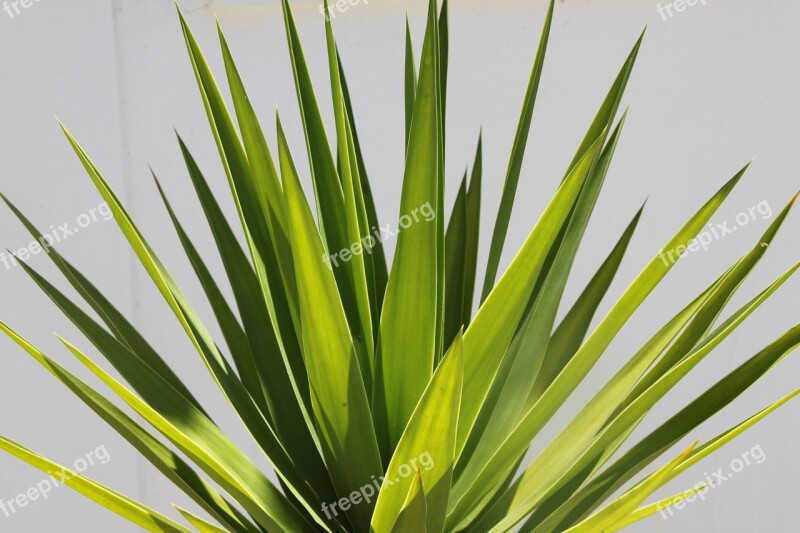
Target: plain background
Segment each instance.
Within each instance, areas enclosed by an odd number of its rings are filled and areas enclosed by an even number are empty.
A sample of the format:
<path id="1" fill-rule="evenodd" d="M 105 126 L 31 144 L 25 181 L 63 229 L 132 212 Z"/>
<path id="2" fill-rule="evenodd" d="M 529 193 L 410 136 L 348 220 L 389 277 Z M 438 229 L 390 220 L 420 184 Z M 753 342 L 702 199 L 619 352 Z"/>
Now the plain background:
<path id="1" fill-rule="evenodd" d="M 650 26 L 625 100 L 631 111 L 614 163 L 573 272 L 566 299 L 572 302 L 645 198 L 649 198 L 641 224 L 601 314 L 692 212 L 755 153 L 759 158 L 713 221 L 719 224 L 766 200 L 776 214 L 798 189 L 800 62 L 799 3 L 787 0 L 706 0 L 663 22 L 652 0 L 559 0 L 530 142 L 502 267 L 508 263 L 553 192 L 599 104 L 643 26 Z M 173 126 L 186 138 L 230 214 L 233 209 L 184 46 L 173 3 L 168 0 L 38 1 L 14 19 L 0 12 L 0 189 L 43 229 L 71 222 L 101 202 L 53 119 L 54 113 L 67 124 L 111 182 L 160 256 L 209 323 L 211 318 L 146 168 L 151 164 L 203 253 L 213 249 L 178 152 Z M 546 8 L 545 0 L 452 0 L 448 120 L 448 211 L 461 173 L 471 160 L 480 128 L 484 131 L 485 151 L 482 259 L 486 252 L 521 102 Z M 175 489 L 61 385 L 7 339 L 0 339 L 0 432 L 66 465 L 104 444 L 112 460 L 87 474 L 168 514 L 172 503 L 189 504 Z M 421 44 L 426 5 L 421 0 L 364 0 L 334 20 L 351 87 L 360 132 L 382 222 L 396 220 L 402 173 L 402 91 L 404 15 L 409 14 L 418 51 Z M 800 473 L 798 403 L 791 403 L 658 493 L 666 496 L 692 486 L 756 445 L 762 448 L 768 460 L 745 470 L 666 521 L 656 515 L 634 531 L 792 531 L 796 522 L 796 475 Z M 97 222 L 63 242 L 60 249 L 127 313 L 237 439 L 255 458 L 257 450 L 234 420 L 180 328 L 112 222 Z M 304 176 L 308 173 L 278 1 L 180 0 L 214 70 L 223 74 L 213 23 L 215 11 L 226 31 L 256 107 L 274 145 L 273 114 L 277 103 Z M 621 333 L 559 420 L 536 442 L 539 449 L 557 429 L 651 334 L 754 243 L 769 221 L 760 219 L 680 262 Z M 792 279 L 655 409 L 635 435 L 654 427 L 796 322 L 799 279 Z M 0 266 L 1 317 L 53 357 L 85 375 L 50 333 L 56 331 L 86 349 L 88 345 L 19 269 Z M 0 512 L 0 532 L 123 532 L 137 529 L 64 487 L 7 518 Z M 800 386 L 800 363 L 791 357 L 728 408 L 684 440 L 708 439 Z M 329 125 L 331 121 L 322 17 L 317 0 L 294 1 L 305 49 Z M 773 247 L 731 304 L 740 305 L 797 261 L 800 216 L 793 212 Z M 9 501 L 42 479 L 41 473 L 8 456 L 0 454 L 0 499 Z M 8 210 L 0 208 L 0 246 L 16 251 L 31 240 Z M 29 263 L 65 287 L 47 258 L 38 254 Z"/>

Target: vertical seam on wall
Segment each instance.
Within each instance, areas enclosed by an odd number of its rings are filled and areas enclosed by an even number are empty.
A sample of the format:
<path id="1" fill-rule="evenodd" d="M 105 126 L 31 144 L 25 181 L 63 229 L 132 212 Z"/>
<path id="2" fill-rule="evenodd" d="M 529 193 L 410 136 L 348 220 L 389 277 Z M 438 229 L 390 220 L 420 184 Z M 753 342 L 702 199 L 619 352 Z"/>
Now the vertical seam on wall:
<path id="1" fill-rule="evenodd" d="M 125 92 L 121 29 L 118 15 L 124 10 L 120 0 L 112 0 L 111 9 L 115 80 L 117 92 L 117 109 L 119 125 L 120 161 L 120 167 L 122 175 L 122 192 L 123 200 L 129 209 L 133 211 L 134 203 L 134 193 L 127 136 L 127 129 L 128 115 L 125 108 Z M 135 325 L 138 321 L 138 307 L 135 299 L 136 291 L 136 267 L 133 251 L 126 246 L 128 262 L 127 277 L 130 321 Z M 136 496 L 139 501 L 145 500 L 146 486 L 142 465 L 143 457 L 139 454 L 135 455 Z"/>

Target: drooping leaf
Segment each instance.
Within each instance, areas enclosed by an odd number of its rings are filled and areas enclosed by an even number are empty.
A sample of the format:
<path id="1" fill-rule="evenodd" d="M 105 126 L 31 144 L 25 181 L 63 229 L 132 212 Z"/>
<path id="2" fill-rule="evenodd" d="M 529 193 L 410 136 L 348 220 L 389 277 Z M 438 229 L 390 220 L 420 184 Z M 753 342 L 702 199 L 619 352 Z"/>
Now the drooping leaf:
<path id="1" fill-rule="evenodd" d="M 81 296 L 92 308 L 103 321 L 119 342 L 123 344 L 138 355 L 144 362 L 154 369 L 174 388 L 199 410 L 203 411 L 202 407 L 182 381 L 162 358 L 133 326 L 101 292 L 50 244 L 47 250 L 47 255 Z M 42 233 L 4 196 L 0 195 L 5 202 L 37 242 L 47 242 Z"/>
<path id="2" fill-rule="evenodd" d="M 0 436 L 0 449 L 6 451 L 49 475 L 53 472 L 59 477 L 59 481 L 122 517 L 137 525 L 152 531 L 162 531 L 166 533 L 191 533 L 188 529 L 175 522 L 163 515 L 129 498 L 107 488 L 77 473 L 48 460 L 11 440 Z"/>
<path id="3" fill-rule="evenodd" d="M 254 525 L 235 507 L 229 503 L 212 487 L 195 472 L 182 458 L 160 442 L 115 405 L 68 371 L 46 356 L 4 323 L 0 322 L 0 329 L 27 352 L 40 364 L 51 373 L 132 445 L 161 472 L 185 493 L 219 521 L 237 532 L 258 533 L 259 529 Z"/>
<path id="4" fill-rule="evenodd" d="M 155 392 L 152 406 L 130 391 L 101 368 L 72 344 L 60 338 L 73 355 L 99 378 L 133 409 L 144 418 L 197 464 L 225 490 L 263 527 L 270 529 L 294 531 L 313 531 L 311 524 L 244 454 L 215 427 L 197 413 L 178 404 L 169 405 L 170 395 L 154 375 L 144 375 L 152 384 Z M 307 511 L 323 525 L 322 519 L 318 516 L 315 508 L 307 505 Z M 280 465 L 276 464 L 276 471 L 280 471 Z M 296 495 L 302 498 L 301 491 Z"/>

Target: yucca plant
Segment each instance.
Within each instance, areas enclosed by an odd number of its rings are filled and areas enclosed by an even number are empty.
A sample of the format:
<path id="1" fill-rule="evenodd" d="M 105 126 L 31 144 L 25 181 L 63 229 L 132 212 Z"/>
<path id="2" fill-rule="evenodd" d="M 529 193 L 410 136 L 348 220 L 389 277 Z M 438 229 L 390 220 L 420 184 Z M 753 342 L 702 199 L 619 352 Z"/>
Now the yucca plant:
<path id="1" fill-rule="evenodd" d="M 567 280 L 623 128 L 625 117 L 615 118 L 641 43 L 640 37 L 612 85 L 555 194 L 506 271 L 497 279 L 546 52 L 555 3 L 550 3 L 510 157 L 481 291 L 476 291 L 482 171 L 480 140 L 469 179 L 465 173 L 446 225 L 444 211 L 445 116 L 448 54 L 448 6 L 431 0 L 419 64 L 415 60 L 409 31 L 406 44 L 406 161 L 395 255 L 388 267 L 383 248 L 384 227 L 377 219 L 343 67 L 329 18 L 325 25 L 335 125 L 335 152 L 325 129 L 289 1 L 281 0 L 314 189 L 315 208 L 310 207 L 279 119 L 276 147 L 269 147 L 221 30 L 220 42 L 234 108 L 230 110 L 184 18 L 178 14 L 203 102 L 235 202 L 246 243 L 242 247 L 185 143 L 177 139 L 191 180 L 210 227 L 234 300 L 228 302 L 208 263 L 218 259 L 201 256 L 162 192 L 166 209 L 209 302 L 223 339 L 214 339 L 99 170 L 65 127 L 65 134 L 135 252 L 221 390 L 275 470 L 277 486 L 219 428 L 167 362 L 99 290 L 51 246 L 14 205 L 7 203 L 103 324 L 27 265 L 23 268 L 125 380 L 121 383 L 72 343 L 62 339 L 67 349 L 151 428 L 146 427 L 2 322 L 1 329 L 110 425 L 207 514 L 204 518 L 179 508 L 187 523 L 201 532 L 357 532 L 614 531 L 654 513 L 674 500 L 643 504 L 660 487 L 731 440 L 796 395 L 792 393 L 703 444 L 693 445 L 660 467 L 650 467 L 694 429 L 741 394 L 800 343 L 800 326 L 796 325 L 637 442 L 627 442 L 636 427 L 657 403 L 795 272 L 797 264 L 721 322 L 723 308 L 766 251 L 792 204 L 779 214 L 758 242 L 652 336 L 531 463 L 522 462 L 528 447 L 590 371 L 631 316 L 674 265 L 662 257 L 680 257 L 747 170 L 740 170 L 684 224 L 590 331 L 597 310 L 617 273 L 642 212 L 637 212 L 584 290 L 556 326 Z M 148 531 L 190 531 L 163 514 L 71 471 L 64 483 Z M 45 472 L 61 467 L 5 437 L 0 447 Z"/>

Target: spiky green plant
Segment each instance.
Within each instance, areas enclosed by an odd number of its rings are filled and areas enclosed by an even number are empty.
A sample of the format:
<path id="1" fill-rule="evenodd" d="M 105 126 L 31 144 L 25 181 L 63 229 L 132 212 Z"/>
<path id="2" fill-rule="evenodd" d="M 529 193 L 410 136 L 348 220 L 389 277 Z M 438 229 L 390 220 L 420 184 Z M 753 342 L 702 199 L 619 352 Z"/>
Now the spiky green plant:
<path id="1" fill-rule="evenodd" d="M 212 308 L 227 350 L 219 346 L 90 158 L 65 128 L 66 136 L 134 250 L 231 405 L 274 468 L 280 489 L 220 430 L 174 371 L 101 292 L 53 249 L 49 256 L 103 325 L 26 264 L 23 268 L 128 383 L 119 382 L 70 342 L 64 346 L 152 428 L 148 429 L 4 324 L 0 327 L 202 508 L 216 524 L 180 508 L 186 521 L 201 532 L 396 531 L 614 531 L 656 512 L 661 504 L 641 505 L 656 489 L 716 450 L 797 394 L 792 393 L 700 446 L 693 446 L 645 476 L 639 475 L 700 424 L 732 401 L 800 343 L 800 325 L 792 328 L 639 441 L 618 452 L 650 409 L 794 273 L 797 264 L 719 324 L 722 309 L 763 255 L 791 207 L 781 212 L 755 246 L 652 336 L 529 465 L 522 461 L 528 447 L 598 361 L 625 323 L 673 266 L 655 256 L 589 335 L 590 323 L 616 274 L 639 219 L 640 209 L 560 324 L 554 324 L 567 279 L 619 139 L 625 116 L 613 124 L 642 39 L 637 41 L 577 151 L 560 186 L 506 272 L 496 280 L 528 136 L 553 15 L 550 3 L 510 158 L 477 313 L 473 317 L 482 171 L 480 142 L 469 182 L 465 174 L 446 227 L 444 219 L 444 127 L 448 50 L 447 6 L 431 1 L 419 66 L 414 59 L 409 36 L 406 45 L 406 162 L 395 256 L 388 269 L 341 60 L 329 19 L 325 24 L 336 134 L 335 153 L 327 136 L 288 0 L 281 1 L 316 199 L 316 220 L 303 189 L 279 119 L 275 162 L 221 31 L 220 40 L 234 109 L 230 111 L 184 18 L 180 19 L 191 61 L 246 238 L 245 252 L 185 144 L 178 142 L 213 235 L 235 300 L 230 303 L 164 197 L 166 208 Z M 186 527 L 143 505 L 73 472 L 66 484 L 125 518 L 151 531 L 189 531 Z M 743 175 L 743 168 L 694 214 L 662 249 L 668 257 L 690 244 Z M 0 447 L 46 472 L 60 467 L 4 437 Z M 12 209 L 36 239 L 41 233 L 9 202 Z"/>

